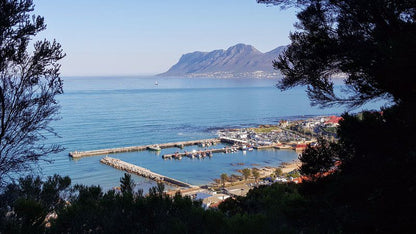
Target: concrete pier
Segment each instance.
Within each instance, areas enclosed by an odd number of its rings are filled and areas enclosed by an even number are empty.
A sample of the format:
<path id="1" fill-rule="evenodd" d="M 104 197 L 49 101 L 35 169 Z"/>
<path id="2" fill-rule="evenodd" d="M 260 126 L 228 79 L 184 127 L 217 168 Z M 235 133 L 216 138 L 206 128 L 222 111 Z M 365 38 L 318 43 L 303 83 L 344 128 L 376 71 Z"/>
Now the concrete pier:
<path id="1" fill-rule="evenodd" d="M 162 158 L 165 159 L 180 159 L 183 157 L 198 158 L 198 157 L 202 158 L 207 157 L 211 157 L 213 153 L 228 153 L 235 152 L 235 149 L 233 149 L 230 147 L 224 147 L 226 148 L 213 149 L 203 150 L 192 152 L 194 151 L 186 152 L 179 152 L 172 154 L 166 154 L 162 155 Z"/>
<path id="2" fill-rule="evenodd" d="M 172 184 L 181 187 L 185 187 L 190 188 L 195 186 L 193 186 L 184 182 L 165 176 L 155 173 L 145 168 L 132 164 L 125 162 L 121 160 L 109 157 L 105 157 L 100 160 L 101 164 L 102 163 L 113 167 L 117 169 L 123 170 L 143 177 L 151 179 L 157 182 L 163 182 Z"/>
<path id="3" fill-rule="evenodd" d="M 105 149 L 86 151 L 80 151 L 82 152 L 76 151 L 70 152 L 69 155 L 73 158 L 80 158 L 90 156 L 106 155 L 111 154 L 130 152 L 134 152 L 146 150 L 150 148 L 155 146 L 159 146 L 161 149 L 174 147 L 183 148 L 184 146 L 195 145 L 205 145 L 209 144 L 212 145 L 221 142 L 221 139 L 217 139 L 213 138 L 215 139 L 208 139 L 189 141 L 177 142 L 169 143 L 157 144 L 138 146 L 134 146 L 117 148 Z"/>
<path id="4" fill-rule="evenodd" d="M 247 144 L 248 142 L 249 141 L 236 139 L 225 137 L 221 137 L 220 140 L 222 142 L 232 144 Z"/>

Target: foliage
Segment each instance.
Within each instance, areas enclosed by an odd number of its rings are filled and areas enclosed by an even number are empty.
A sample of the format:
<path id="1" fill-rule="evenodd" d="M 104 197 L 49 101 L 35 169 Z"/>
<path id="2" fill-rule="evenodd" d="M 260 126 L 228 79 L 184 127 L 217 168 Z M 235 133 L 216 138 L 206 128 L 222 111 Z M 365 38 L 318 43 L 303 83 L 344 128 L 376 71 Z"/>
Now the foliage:
<path id="1" fill-rule="evenodd" d="M 52 177 L 48 177 L 46 181 L 42 181 L 39 177 L 28 176 L 24 178 L 19 179 L 18 183 L 13 183 L 8 185 L 0 196 L 0 233 L 36 233 L 45 231 L 45 219 L 47 215 L 60 210 L 65 206 L 65 192 L 69 192 L 68 188 L 71 182 L 70 178 L 55 175 Z"/>
<path id="2" fill-rule="evenodd" d="M 331 217 L 321 224 L 324 229 L 320 231 L 337 231 L 337 227 L 344 232 L 355 232 L 359 230 L 365 232 L 401 232 L 411 227 L 416 220 L 412 214 L 416 206 L 414 199 L 416 177 L 412 170 L 416 165 L 416 148 L 414 144 L 416 133 L 415 113 L 410 112 L 406 106 L 397 105 L 379 112 L 363 112 L 360 117 L 344 114 L 338 130 L 339 142 L 329 147 L 321 144 L 318 148 L 324 147 L 315 151 L 317 158 L 323 150 L 328 154 L 323 157 L 332 155 L 327 152 L 334 151 L 332 156 L 337 157 L 340 162 L 339 168 L 335 173 L 301 185 L 301 192 L 309 198 L 311 209 L 318 213 L 313 216 L 318 218 L 321 214 L 332 213 Z M 321 221 L 310 219 L 310 226 Z"/>
<path id="3" fill-rule="evenodd" d="M 294 232 L 295 223 L 297 223 L 301 217 L 304 217 L 306 211 L 305 200 L 299 192 L 295 183 L 285 184 L 275 183 L 270 186 L 260 186 L 257 188 L 249 191 L 246 197 L 229 198 L 219 205 L 219 209 L 231 219 L 245 217 L 249 220 L 261 220 L 261 224 L 256 224 L 252 221 L 245 224 L 247 230 L 247 226 L 254 225 L 259 233 Z M 249 231 L 242 231 L 247 233 Z"/>
<path id="4" fill-rule="evenodd" d="M 287 173 L 286 177 L 287 175 L 287 178 L 293 177 L 291 178 L 297 178 L 301 176 L 300 172 L 298 170 L 294 170 L 292 171 L 288 173 Z"/>
<path id="5" fill-rule="evenodd" d="M 255 180 L 256 183 L 259 178 L 260 176 L 260 173 L 258 169 L 257 168 L 253 168 L 252 170 L 252 174 Z"/>
<path id="6" fill-rule="evenodd" d="M 103 193 L 100 187 L 90 186 L 92 187 L 78 186 L 74 194 L 79 194 L 71 199 L 71 205 L 67 207 L 58 213 L 58 217 L 50 228 L 53 233 L 71 232 L 77 233 L 81 232 L 133 233 L 188 233 L 217 232 L 224 233 L 229 227 L 225 222 L 224 217 L 221 213 L 213 211 L 204 211 L 199 201 L 193 201 L 187 196 L 183 197 L 178 193 L 172 197 L 163 192 L 164 187 L 162 183 L 157 186 L 150 189 L 147 196 L 130 196 L 124 193 L 117 193 L 110 191 Z"/>
<path id="7" fill-rule="evenodd" d="M 413 63 L 416 47 L 416 5 L 414 0 L 365 0 L 357 1 L 347 0 L 339 1 L 317 0 L 258 0 L 258 2 L 279 5 L 283 7 L 298 7 L 300 11 L 297 16 L 299 20 L 296 24 L 297 31 L 289 35 L 292 42 L 284 53 L 274 63 L 274 67 L 282 72 L 284 78 L 277 86 L 284 90 L 299 85 L 308 85 L 308 94 L 314 104 L 325 106 L 336 104 L 346 104 L 350 106 L 359 106 L 366 102 L 379 98 L 391 98 L 397 103 L 410 103 L 416 100 L 415 80 L 416 68 Z M 334 85 L 330 78 L 340 74 L 346 75 L 345 84 L 347 88 L 345 95 L 337 95 L 334 91 Z"/>
<path id="8" fill-rule="evenodd" d="M 299 158 L 302 163 L 300 170 L 301 174 L 309 177 L 313 179 L 319 178 L 325 174 L 322 173 L 329 171 L 334 165 L 335 161 L 339 159 L 339 150 L 336 143 L 331 143 L 327 141 L 322 138 L 318 138 L 318 147 L 313 147 L 310 145 L 308 145 L 304 152 L 303 152 Z"/>
<path id="9" fill-rule="evenodd" d="M 283 90 L 299 85 L 306 85 L 308 94 L 313 104 L 323 107 L 338 104 L 356 107 L 373 100 L 380 98 L 391 101 L 392 106 L 379 112 L 364 112 L 359 118 L 353 115 L 344 114 L 337 133 L 339 139 L 337 143 L 329 143 L 321 142 L 316 149 L 308 148 L 301 160 L 306 163 L 301 169 L 303 174 L 316 175 L 329 169 L 334 160 L 340 160 L 337 172 L 299 185 L 299 192 L 306 198 L 309 218 L 305 220 L 305 215 L 300 215 L 301 224 L 295 224 L 297 230 L 304 232 L 330 233 L 335 232 L 363 232 L 367 233 L 380 232 L 402 232 L 413 229 L 413 224 L 416 220 L 413 213 L 416 208 L 415 195 L 416 176 L 413 172 L 416 165 L 416 116 L 414 109 L 416 98 L 415 80 L 416 68 L 413 63 L 413 58 L 416 51 L 416 2 L 412 0 L 343 0 L 339 1 L 317 0 L 257 0 L 262 3 L 278 5 L 283 8 L 294 7 L 299 8 L 297 31 L 291 34 L 291 43 L 283 54 L 274 63 L 274 67 L 282 72 L 284 77 L 277 86 Z M 334 92 L 333 76 L 345 75 L 345 88 L 343 94 Z"/>
<path id="10" fill-rule="evenodd" d="M 279 167 L 275 169 L 274 174 L 275 177 L 279 177 L 283 175 L 283 172 L 281 168 Z"/>
<path id="11" fill-rule="evenodd" d="M 245 180 L 247 180 L 251 174 L 251 170 L 249 168 L 245 168 L 241 170 L 241 172 Z"/>
<path id="12" fill-rule="evenodd" d="M 223 186 L 224 188 L 225 186 L 225 182 L 227 181 L 228 177 L 229 176 L 225 173 L 222 173 L 220 177 L 221 178 L 221 182 Z"/>
<path id="13" fill-rule="evenodd" d="M 322 131 L 327 133 L 334 134 L 337 132 L 337 127 L 324 127 L 323 126 Z"/>
<path id="14" fill-rule="evenodd" d="M 55 96 L 63 93 L 61 78 L 59 76 L 60 65 L 56 63 L 65 56 L 59 44 L 54 41 L 50 42 L 46 40 L 35 42 L 33 52 L 28 52 L 28 46 L 31 39 L 46 28 L 43 17 L 30 15 L 34 6 L 31 0 L 0 0 L 0 7 L 0 100 L 0 183 L 4 183 L 6 178 L 28 169 L 30 164 L 37 161 L 47 154 L 59 152 L 63 149 L 56 145 L 46 145 L 41 142 L 49 135 L 55 133 L 49 125 L 51 121 L 57 119 L 56 115 L 59 109 Z"/>
<path id="15" fill-rule="evenodd" d="M 125 173 L 124 172 L 124 176 L 120 179 L 120 188 L 122 193 L 125 194 L 133 194 L 134 188 L 135 186 L 134 181 L 131 177 L 131 174 Z"/>
<path id="16" fill-rule="evenodd" d="M 260 134 L 269 133 L 275 131 L 281 131 L 281 128 L 277 126 L 259 126 L 261 127 L 250 129 L 253 130 L 255 133 Z"/>

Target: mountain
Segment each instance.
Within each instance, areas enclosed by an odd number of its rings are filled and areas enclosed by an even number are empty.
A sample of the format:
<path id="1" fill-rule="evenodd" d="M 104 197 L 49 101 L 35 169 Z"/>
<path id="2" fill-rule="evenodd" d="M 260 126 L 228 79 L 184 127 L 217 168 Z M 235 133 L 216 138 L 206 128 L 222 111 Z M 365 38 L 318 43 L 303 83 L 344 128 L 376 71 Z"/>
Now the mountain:
<path id="1" fill-rule="evenodd" d="M 276 59 L 281 52 L 287 47 L 285 46 L 280 46 L 273 50 L 266 53 L 261 52 L 251 45 L 238 44 L 225 50 L 216 50 L 209 52 L 194 52 L 182 55 L 177 64 L 173 65 L 168 71 L 158 75 L 161 76 L 166 76 L 170 77 L 174 76 L 189 77 L 205 77 L 228 78 L 240 77 L 243 78 L 276 78 L 281 76 L 280 72 L 273 70 L 272 61 Z"/>

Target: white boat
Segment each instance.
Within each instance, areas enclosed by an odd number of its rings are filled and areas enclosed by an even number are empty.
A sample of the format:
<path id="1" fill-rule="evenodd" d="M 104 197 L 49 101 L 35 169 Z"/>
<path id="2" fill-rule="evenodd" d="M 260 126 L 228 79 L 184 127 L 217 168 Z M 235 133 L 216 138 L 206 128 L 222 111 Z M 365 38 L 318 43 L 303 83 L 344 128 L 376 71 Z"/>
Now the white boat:
<path id="1" fill-rule="evenodd" d="M 161 148 L 157 145 L 152 145 L 154 146 L 149 146 L 148 149 L 152 151 L 161 151 Z"/>
<path id="2" fill-rule="evenodd" d="M 158 85 L 158 81 L 155 81 L 155 84 L 153 85 L 157 86 Z"/>

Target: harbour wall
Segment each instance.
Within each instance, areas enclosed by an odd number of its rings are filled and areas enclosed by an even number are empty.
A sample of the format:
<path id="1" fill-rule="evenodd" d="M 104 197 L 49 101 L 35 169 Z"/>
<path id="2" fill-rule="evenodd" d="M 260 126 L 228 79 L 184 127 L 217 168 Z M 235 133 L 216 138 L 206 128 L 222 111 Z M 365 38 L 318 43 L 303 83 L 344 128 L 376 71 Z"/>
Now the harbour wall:
<path id="1" fill-rule="evenodd" d="M 206 143 L 215 144 L 221 142 L 221 140 L 219 139 L 214 138 L 212 139 L 208 139 L 189 141 L 177 142 L 169 143 L 157 144 L 138 146 L 123 147 L 117 148 L 105 149 L 86 151 L 74 151 L 69 153 L 69 155 L 73 158 L 79 158 L 91 156 L 105 155 L 112 154 L 130 152 L 134 152 L 146 150 L 156 145 L 160 147 L 161 149 L 166 148 L 170 148 L 175 147 L 182 148 L 185 146 L 195 145 L 202 144 L 208 144 Z"/>

